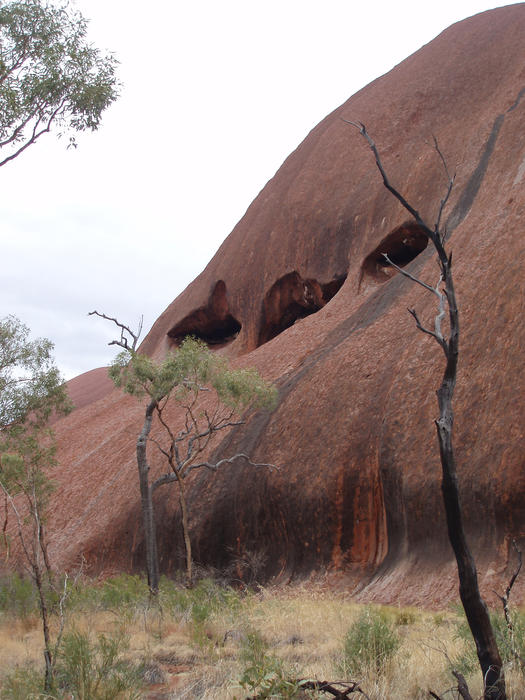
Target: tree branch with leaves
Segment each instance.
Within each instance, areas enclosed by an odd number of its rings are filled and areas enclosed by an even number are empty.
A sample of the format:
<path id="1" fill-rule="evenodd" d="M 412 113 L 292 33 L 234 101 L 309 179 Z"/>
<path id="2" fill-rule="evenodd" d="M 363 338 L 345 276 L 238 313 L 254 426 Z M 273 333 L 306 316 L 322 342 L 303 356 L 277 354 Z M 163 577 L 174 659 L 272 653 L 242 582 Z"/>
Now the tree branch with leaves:
<path id="1" fill-rule="evenodd" d="M 25 566 L 36 588 L 43 630 L 46 667 L 44 690 L 49 691 L 53 684 L 53 674 L 63 629 L 63 614 L 57 637 L 53 643 L 50 625 L 50 596 L 57 597 L 62 604 L 65 592 L 59 592 L 47 551 L 45 527 L 47 506 L 54 487 L 49 473 L 56 464 L 54 437 L 48 425 L 50 415 L 69 413 L 71 405 L 65 386 L 51 356 L 53 345 L 46 339 L 29 340 L 29 329 L 13 316 L 0 320 L 0 490 L 4 496 L 2 538 L 6 559 L 10 557 L 9 516 L 15 517 L 15 530 Z"/>
<path id="2" fill-rule="evenodd" d="M 205 469 L 212 473 L 238 460 L 252 467 L 275 468 L 272 464 L 256 463 L 245 453 L 238 453 L 214 462 L 204 458 L 217 435 L 233 427 L 244 424 L 248 412 L 258 409 L 271 409 L 276 403 L 277 391 L 253 369 L 231 369 L 225 358 L 213 352 L 201 341 L 188 337 L 160 363 L 138 352 L 137 347 L 140 331 L 136 333 L 116 319 L 96 311 L 89 313 L 113 322 L 120 330 L 120 338 L 110 342 L 123 348 L 110 367 L 109 373 L 116 386 L 145 403 L 144 421 L 136 443 L 136 452 L 145 540 L 148 583 L 153 596 L 158 592 L 159 568 L 153 500 L 153 494 L 159 487 L 173 483 L 177 484 L 186 557 L 186 578 L 189 586 L 192 582 L 192 552 L 189 521 L 189 510 L 186 492 L 186 479 L 194 470 Z M 151 477 L 151 450 L 161 456 L 162 472 L 156 479 Z M 182 417 L 180 425 L 173 426 L 172 412 L 175 406 Z"/>
<path id="3" fill-rule="evenodd" d="M 118 85 L 115 73 L 117 61 L 113 55 L 103 53 L 87 41 L 87 20 L 66 2 L 55 5 L 44 0 L 14 0 L 0 3 L 0 167 L 16 158 L 45 134 L 56 128 L 59 136 L 69 135 L 69 145 L 76 146 L 74 134 L 87 130 L 96 130 L 100 124 L 102 113 L 118 97 Z"/>

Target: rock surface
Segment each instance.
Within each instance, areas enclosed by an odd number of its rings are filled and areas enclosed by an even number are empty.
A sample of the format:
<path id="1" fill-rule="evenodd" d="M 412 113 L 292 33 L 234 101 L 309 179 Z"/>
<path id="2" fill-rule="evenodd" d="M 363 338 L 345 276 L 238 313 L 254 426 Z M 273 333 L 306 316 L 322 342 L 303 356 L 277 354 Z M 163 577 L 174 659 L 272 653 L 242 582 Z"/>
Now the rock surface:
<path id="1" fill-rule="evenodd" d="M 438 346 L 416 330 L 406 308 L 414 306 L 423 320 L 435 315 L 433 297 L 382 263 L 383 250 L 413 273 L 435 284 L 437 268 L 430 249 L 399 203 L 385 190 L 365 141 L 340 118 L 363 121 L 377 144 L 391 179 L 428 221 L 433 221 L 446 185 L 441 164 L 432 146 L 433 133 L 457 179 L 445 216 L 453 252 L 462 331 L 454 432 L 468 533 L 478 560 L 482 589 L 499 588 L 513 566 L 511 538 L 525 538 L 525 391 L 523 373 L 525 273 L 525 65 L 523 53 L 525 5 L 521 3 L 481 14 L 457 24 L 351 98 L 321 122 L 285 162 L 255 200 L 203 272 L 162 314 L 141 346 L 143 351 L 160 358 L 185 333 L 194 332 L 239 366 L 254 366 L 279 386 L 279 405 L 272 414 L 259 413 L 216 445 L 217 458 L 238 449 L 281 468 L 275 473 L 235 464 L 212 477 L 196 471 L 189 485 L 192 535 L 197 562 L 220 568 L 255 551 L 267 552 L 264 577 L 285 581 L 317 576 L 347 588 L 362 599 L 436 605 L 456 595 L 456 574 L 446 534 L 440 488 L 440 468 L 434 425 L 437 409 L 435 395 L 443 365 Z M 88 373 L 71 384 L 78 395 L 84 382 L 96 381 L 71 415 L 55 424 L 60 444 L 59 488 L 49 526 L 52 557 L 62 566 L 72 566 L 82 553 L 93 573 L 141 567 L 143 556 L 134 445 L 141 423 L 141 409 L 134 400 L 108 388 L 105 377 Z M 160 489 L 157 503 L 163 570 L 169 572 L 182 564 L 182 544 L 175 492 Z"/>

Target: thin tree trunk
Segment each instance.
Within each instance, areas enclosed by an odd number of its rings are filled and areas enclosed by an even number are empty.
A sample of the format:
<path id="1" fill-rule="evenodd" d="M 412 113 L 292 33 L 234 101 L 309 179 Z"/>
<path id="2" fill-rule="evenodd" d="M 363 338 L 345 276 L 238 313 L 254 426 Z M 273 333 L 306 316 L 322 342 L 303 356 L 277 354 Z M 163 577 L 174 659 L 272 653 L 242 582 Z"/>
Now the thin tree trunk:
<path id="1" fill-rule="evenodd" d="M 476 645 L 477 653 L 484 680 L 484 700 L 506 700 L 505 682 L 502 663 L 486 605 L 480 594 L 475 563 L 466 539 L 462 516 L 454 451 L 452 441 L 453 417 L 452 402 L 456 381 L 459 346 L 459 315 L 455 297 L 452 273 L 452 259 L 444 248 L 445 235 L 440 229 L 441 216 L 452 190 L 454 179 L 450 177 L 445 160 L 435 139 L 435 148 L 443 163 L 448 180 L 448 188 L 441 202 L 436 223 L 433 228 L 427 225 L 418 212 L 390 182 L 382 164 L 377 148 L 361 122 L 347 122 L 358 129 L 372 151 L 384 185 L 410 214 L 432 242 L 438 257 L 441 273 L 441 280 L 445 285 L 445 292 L 439 290 L 439 285 L 434 289 L 411 275 L 388 260 L 400 272 L 438 296 L 440 301 L 439 313 L 436 317 L 434 331 L 422 326 L 415 310 L 408 309 L 416 322 L 418 329 L 434 337 L 445 353 L 446 365 L 442 383 L 437 393 L 440 415 L 436 423 L 442 469 L 442 492 L 446 515 L 448 534 L 456 559 L 458 570 L 460 596 L 470 629 Z M 446 340 L 441 331 L 441 321 L 445 306 L 445 299 L 449 310 L 450 338 Z"/>
<path id="2" fill-rule="evenodd" d="M 459 494 L 455 457 L 452 440 L 453 416 L 452 399 L 456 381 L 459 341 L 459 316 L 456 304 L 451 268 L 451 261 L 447 260 L 443 265 L 444 277 L 449 308 L 450 332 L 447 355 L 447 361 L 442 383 L 437 393 L 440 416 L 436 423 L 442 469 L 442 492 L 446 515 L 449 539 L 455 555 L 458 571 L 460 596 L 475 643 L 484 681 L 484 700 L 505 700 L 506 694 L 502 663 L 486 605 L 480 594 L 476 566 L 466 539 Z"/>
<path id="3" fill-rule="evenodd" d="M 179 491 L 179 498 L 181 509 L 183 534 L 186 556 L 186 568 L 187 586 L 192 587 L 192 553 L 191 542 L 189 534 L 189 524 L 187 503 L 186 498 L 184 481 L 176 471 L 178 479 Z"/>
<path id="4" fill-rule="evenodd" d="M 52 658 L 50 633 L 49 626 L 49 615 L 46 602 L 42 574 L 39 563 L 35 560 L 33 564 L 33 574 L 38 593 L 38 600 L 42 622 L 44 641 L 45 676 L 44 687 L 44 691 L 47 693 L 51 691 L 53 683 Z"/>
<path id="5" fill-rule="evenodd" d="M 137 440 L 136 450 L 141 498 L 141 505 L 144 529 L 144 538 L 146 553 L 146 562 L 148 585 L 152 595 L 157 596 L 159 588 L 159 570 L 155 523 L 152 496 L 152 489 L 149 482 L 149 465 L 147 459 L 147 441 L 151 428 L 153 412 L 156 406 L 156 401 L 152 400 L 147 406 L 142 430 Z"/>

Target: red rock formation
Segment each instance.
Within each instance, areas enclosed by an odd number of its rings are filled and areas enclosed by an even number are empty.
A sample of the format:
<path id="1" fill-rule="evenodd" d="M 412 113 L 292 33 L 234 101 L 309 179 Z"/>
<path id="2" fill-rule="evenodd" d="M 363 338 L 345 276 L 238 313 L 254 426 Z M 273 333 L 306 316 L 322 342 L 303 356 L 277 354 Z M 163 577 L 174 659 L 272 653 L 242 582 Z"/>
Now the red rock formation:
<path id="1" fill-rule="evenodd" d="M 525 4 L 490 11 L 458 23 L 326 117 L 287 160 L 253 203 L 203 272 L 162 314 L 141 346 L 143 351 L 160 358 L 184 332 L 193 332 L 215 344 L 239 366 L 255 366 L 279 387 L 280 403 L 272 415 L 258 413 L 216 447 L 216 457 L 238 449 L 280 466 L 278 474 L 235 465 L 214 476 L 196 472 L 190 484 L 191 526 L 196 560 L 219 568 L 250 549 L 268 552 L 266 575 L 288 580 L 325 573 L 369 599 L 433 604 L 456 595 L 456 575 L 446 535 L 440 489 L 440 467 L 433 421 L 437 412 L 434 392 L 440 380 L 442 357 L 436 343 L 416 331 L 406 306 L 414 306 L 423 320 L 434 317 L 433 297 L 384 265 L 380 254 L 385 251 L 424 279 L 435 283 L 436 265 L 419 232 L 383 185 L 364 141 L 340 117 L 364 122 L 379 148 L 392 181 L 427 218 L 433 221 L 446 185 L 441 165 L 431 144 L 434 133 L 457 179 L 446 215 L 454 261 L 462 331 L 455 437 L 467 527 L 479 564 L 482 588 L 495 589 L 507 575 L 510 538 L 525 536 L 525 390 L 523 377 L 525 261 L 525 64 L 523 58 Z M 139 567 L 143 560 L 134 443 L 141 421 L 141 408 L 115 390 L 80 408 L 57 424 L 62 465 L 51 525 L 51 554 L 65 567 L 83 552 L 94 571 Z M 162 568 L 168 572 L 181 565 L 182 543 L 174 492 L 158 490 Z"/>

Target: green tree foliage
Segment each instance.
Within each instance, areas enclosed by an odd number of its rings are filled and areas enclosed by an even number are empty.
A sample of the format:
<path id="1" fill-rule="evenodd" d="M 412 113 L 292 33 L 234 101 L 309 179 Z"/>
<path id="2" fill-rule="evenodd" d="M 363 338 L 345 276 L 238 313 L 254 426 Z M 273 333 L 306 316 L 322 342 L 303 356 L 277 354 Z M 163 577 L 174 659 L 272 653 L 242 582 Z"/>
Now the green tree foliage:
<path id="1" fill-rule="evenodd" d="M 186 573 L 188 585 L 192 585 L 192 558 L 188 516 L 188 506 L 185 491 L 185 479 L 194 469 L 205 469 L 214 472 L 225 465 L 241 459 L 255 467 L 274 467 L 268 464 L 256 464 L 243 452 L 213 462 L 206 459 L 208 447 L 219 432 L 244 423 L 243 415 L 255 408 L 272 408 L 277 402 L 277 389 L 262 378 L 254 369 L 232 370 L 222 356 L 209 350 L 206 344 L 192 337 L 187 337 L 176 350 L 171 352 L 159 363 L 136 351 L 143 321 L 136 333 L 115 318 L 95 310 L 87 314 L 98 316 L 114 323 L 120 331 L 120 338 L 108 343 L 123 348 L 110 367 L 109 373 L 116 385 L 127 393 L 145 402 L 144 422 L 136 443 L 136 451 L 144 530 L 148 584 L 152 594 L 157 596 L 159 584 L 159 569 L 153 501 L 153 492 L 161 486 L 177 481 L 182 520 L 182 528 L 186 553 Z M 150 445 L 160 453 L 164 472 L 152 481 Z"/>
<path id="2" fill-rule="evenodd" d="M 74 133 L 99 128 L 102 112 L 117 98 L 116 59 L 110 54 L 103 54 L 86 40 L 87 21 L 66 2 L 56 5 L 44 0 L 13 0 L 7 2 L 0 0 L 0 154 L 0 167 L 15 158 L 44 134 L 56 127 L 59 135 L 69 135 L 70 144 L 74 145 Z"/>
<path id="3" fill-rule="evenodd" d="M 249 456 L 241 453 L 213 462 L 203 457 L 210 443 L 219 432 L 244 422 L 242 414 L 254 408 L 271 408 L 276 402 L 276 389 L 267 382 L 253 369 L 232 370 L 224 358 L 208 349 L 204 342 L 187 337 L 177 350 L 170 353 L 159 363 L 135 351 L 136 336 L 132 347 L 123 340 L 114 342 L 126 349 L 115 358 L 109 374 L 117 386 L 146 403 L 144 424 L 137 441 L 137 458 L 145 532 L 148 580 L 153 594 L 158 590 L 159 574 L 152 495 L 159 486 L 177 481 L 182 518 L 182 526 L 186 552 L 186 572 L 189 585 L 192 581 L 192 563 L 187 504 L 184 481 L 191 471 L 205 468 L 212 472 L 240 458 L 255 466 L 273 466 L 269 465 L 254 465 Z M 163 474 L 154 480 L 150 480 L 150 457 L 147 453 L 150 444 L 161 454 L 166 468 Z M 182 409 L 181 425 L 173 426 L 172 405 Z M 156 424 L 155 438 L 151 434 L 154 419 Z"/>
<path id="4" fill-rule="evenodd" d="M 60 637 L 52 644 L 49 620 L 49 601 L 57 592 L 48 556 L 45 537 L 45 514 L 49 498 L 53 490 L 53 483 L 48 473 L 55 464 L 55 446 L 52 432 L 46 424 L 52 414 L 68 412 L 71 408 L 68 396 L 51 354 L 53 344 L 41 338 L 32 342 L 29 338 L 29 329 L 13 316 L 0 320 L 0 488 L 4 496 L 2 538 L 8 558 L 10 553 L 9 516 L 14 516 L 17 535 L 25 562 L 37 590 L 44 635 L 46 667 L 46 688 L 50 687 L 55 659 Z"/>
<path id="5" fill-rule="evenodd" d="M 127 393 L 140 398 L 148 398 L 158 402 L 172 400 L 182 406 L 193 403 L 199 396 L 205 387 L 214 391 L 217 403 L 222 405 L 221 415 L 230 419 L 235 414 L 252 407 L 271 407 L 275 404 L 276 389 L 267 383 L 254 368 L 236 370 L 229 368 L 227 361 L 224 357 L 210 351 L 205 342 L 189 337 L 184 340 L 176 351 L 169 353 L 161 363 L 157 363 L 148 356 L 124 351 L 117 356 L 110 367 L 109 373 L 116 385 Z M 194 417 L 196 422 L 199 418 L 206 418 L 204 414 Z"/>
<path id="6" fill-rule="evenodd" d="M 8 427 L 12 433 L 14 428 L 29 423 L 33 426 L 43 426 L 53 411 L 59 411 L 65 408 L 68 401 L 64 386 L 52 355 L 53 345 L 49 340 L 43 339 L 29 340 L 29 329 L 14 316 L 8 316 L 0 320 L 0 429 L 5 438 Z"/>
<path id="7" fill-rule="evenodd" d="M 365 607 L 347 632 L 344 642 L 343 657 L 341 667 L 343 673 L 358 674 L 362 675 L 371 670 L 380 675 L 384 672 L 387 663 L 397 651 L 400 645 L 400 640 L 394 629 L 393 625 L 380 610 L 370 607 Z"/>

